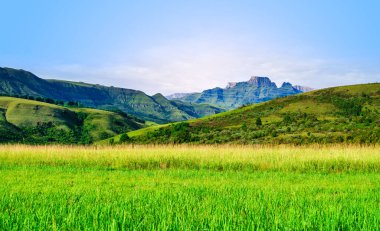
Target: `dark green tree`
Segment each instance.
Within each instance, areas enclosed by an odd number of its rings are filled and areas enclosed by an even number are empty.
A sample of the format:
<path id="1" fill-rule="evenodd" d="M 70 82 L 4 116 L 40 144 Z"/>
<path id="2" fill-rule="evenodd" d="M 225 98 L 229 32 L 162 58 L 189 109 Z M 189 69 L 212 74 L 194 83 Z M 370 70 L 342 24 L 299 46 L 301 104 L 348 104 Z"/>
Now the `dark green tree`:
<path id="1" fill-rule="evenodd" d="M 119 139 L 119 142 L 122 143 L 126 142 L 126 141 L 130 140 L 130 137 L 125 133 L 121 134 L 121 135 Z"/>
<path id="2" fill-rule="evenodd" d="M 262 125 L 262 121 L 260 117 L 259 116 L 256 120 L 256 124 L 257 126 L 261 126 Z"/>
<path id="3" fill-rule="evenodd" d="M 245 123 L 243 123 L 241 127 L 245 132 L 247 129 L 247 124 Z"/>

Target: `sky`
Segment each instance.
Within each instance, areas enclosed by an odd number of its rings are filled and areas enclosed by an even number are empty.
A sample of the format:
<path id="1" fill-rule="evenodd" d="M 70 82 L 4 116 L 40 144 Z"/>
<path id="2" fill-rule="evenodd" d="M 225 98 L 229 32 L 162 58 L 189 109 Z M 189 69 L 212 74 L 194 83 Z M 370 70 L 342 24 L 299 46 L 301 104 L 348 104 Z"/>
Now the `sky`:
<path id="1" fill-rule="evenodd" d="M 215 87 L 225 87 L 228 82 L 245 81 L 252 76 L 267 76 L 279 85 L 285 82 L 317 88 L 361 83 L 380 82 L 380 1 L 358 0 L 261 0 L 95 0 L 64 0 L 60 1 L 42 0 L 0 0 L 0 66 L 28 70 L 42 78 L 72 80 L 140 90 L 152 95 L 159 92 L 165 95 L 178 92 L 196 92 Z"/>

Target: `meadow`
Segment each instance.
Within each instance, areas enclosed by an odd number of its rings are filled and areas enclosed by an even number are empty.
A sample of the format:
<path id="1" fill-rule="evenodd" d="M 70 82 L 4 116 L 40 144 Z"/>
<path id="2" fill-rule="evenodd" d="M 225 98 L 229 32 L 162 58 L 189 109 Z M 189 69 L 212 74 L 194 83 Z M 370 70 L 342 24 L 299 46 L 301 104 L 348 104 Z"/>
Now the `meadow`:
<path id="1" fill-rule="evenodd" d="M 376 145 L 370 146 L 349 145 L 269 146 L 251 146 L 225 145 L 203 146 L 182 145 L 140 146 L 46 146 L 4 145 L 0 148 L 0 230 L 301 230 L 305 229 L 320 230 L 380 230 L 380 147 Z"/>

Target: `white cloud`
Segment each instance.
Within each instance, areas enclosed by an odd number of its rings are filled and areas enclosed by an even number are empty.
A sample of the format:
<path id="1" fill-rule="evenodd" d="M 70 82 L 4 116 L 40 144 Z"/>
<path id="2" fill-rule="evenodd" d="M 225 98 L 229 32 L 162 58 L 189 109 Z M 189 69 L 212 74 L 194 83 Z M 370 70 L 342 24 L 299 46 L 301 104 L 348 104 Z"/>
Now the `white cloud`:
<path id="1" fill-rule="evenodd" d="M 194 41 L 190 39 L 166 45 L 144 50 L 137 58 L 133 65 L 125 63 L 106 64 L 102 66 L 63 65 L 48 69 L 40 73 L 41 77 L 64 79 L 109 85 L 133 89 L 141 90 L 149 94 L 160 92 L 164 94 L 179 92 L 193 92 L 215 87 L 224 87 L 228 82 L 248 80 L 253 75 L 268 76 L 279 85 L 285 81 L 295 84 L 319 88 L 340 85 L 380 81 L 380 73 L 377 67 L 354 65 L 347 61 L 340 61 L 317 58 L 308 58 L 298 50 L 292 52 L 276 49 L 274 46 L 272 50 L 265 49 L 258 43 L 254 46 L 249 46 L 242 41 L 214 41 L 210 42 L 199 40 Z"/>

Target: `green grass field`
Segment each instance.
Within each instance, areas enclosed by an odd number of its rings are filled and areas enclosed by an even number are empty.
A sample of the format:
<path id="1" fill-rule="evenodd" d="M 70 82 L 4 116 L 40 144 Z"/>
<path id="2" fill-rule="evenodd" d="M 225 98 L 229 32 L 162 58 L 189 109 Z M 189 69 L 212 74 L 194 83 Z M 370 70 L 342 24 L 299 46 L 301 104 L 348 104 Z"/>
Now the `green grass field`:
<path id="1" fill-rule="evenodd" d="M 380 148 L 376 146 L 189 146 L 93 146 L 88 147 L 62 146 L 0 146 L 0 230 L 302 230 L 380 230 Z"/>

